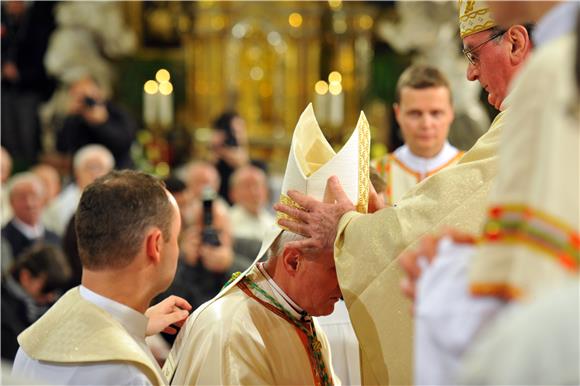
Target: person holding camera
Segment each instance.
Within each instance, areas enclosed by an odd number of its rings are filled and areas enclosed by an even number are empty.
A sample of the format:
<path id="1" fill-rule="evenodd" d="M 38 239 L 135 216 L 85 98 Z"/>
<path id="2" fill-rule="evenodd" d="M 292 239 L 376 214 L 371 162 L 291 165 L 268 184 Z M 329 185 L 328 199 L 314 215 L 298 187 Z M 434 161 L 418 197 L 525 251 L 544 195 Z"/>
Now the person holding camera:
<path id="1" fill-rule="evenodd" d="M 58 151 L 68 155 L 73 154 L 82 147 L 89 144 L 101 144 L 111 151 L 115 159 L 116 169 L 131 168 L 133 164 L 130 155 L 130 149 L 136 134 L 136 123 L 132 118 L 108 100 L 103 91 L 94 79 L 90 77 L 84 77 L 72 83 L 69 88 L 69 101 L 68 112 L 62 127 L 57 134 L 57 141 L 56 146 Z"/>
<path id="2" fill-rule="evenodd" d="M 193 310 L 217 294 L 229 278 L 232 272 L 239 269 L 234 262 L 234 253 L 232 247 L 232 237 L 228 214 L 225 204 L 216 197 L 216 193 L 210 188 L 206 187 L 203 192 L 203 198 L 194 202 L 191 207 L 191 213 L 187 218 L 193 222 L 184 225 L 180 238 L 180 254 L 175 279 L 168 290 L 156 298 L 160 300 L 171 294 L 184 298 L 192 305 Z M 163 335 L 169 342 L 173 342 L 174 336 Z"/>
<path id="3" fill-rule="evenodd" d="M 220 196 L 224 198 L 231 206 L 232 202 L 229 196 L 229 179 L 236 169 L 249 163 L 250 162 L 247 146 L 247 134 L 245 120 L 235 112 L 231 111 L 222 113 L 213 123 L 214 130 L 211 143 L 215 166 L 218 171 L 222 182 L 219 191 Z"/>

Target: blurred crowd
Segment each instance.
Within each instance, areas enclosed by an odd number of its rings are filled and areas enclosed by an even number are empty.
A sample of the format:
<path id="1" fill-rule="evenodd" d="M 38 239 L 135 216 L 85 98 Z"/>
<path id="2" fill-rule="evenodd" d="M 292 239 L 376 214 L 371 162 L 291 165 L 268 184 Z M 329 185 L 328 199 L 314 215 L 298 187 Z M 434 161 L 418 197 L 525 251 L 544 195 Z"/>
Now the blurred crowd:
<path id="1" fill-rule="evenodd" d="M 107 88 L 88 72 L 69 73 L 65 84 L 58 84 L 66 89 L 60 111 L 51 116 L 52 137 L 48 139 L 54 154 L 47 158 L 41 123 L 41 107 L 55 92 L 58 82 L 48 73 L 45 62 L 51 34 L 55 29 L 54 2 L 2 2 L 2 64 L 1 206 L 2 328 L 2 358 L 12 361 L 17 349 L 16 336 L 36 320 L 68 289 L 80 284 L 82 269 L 77 249 L 74 216 L 82 191 L 95 179 L 114 169 L 136 168 L 130 153 L 135 141 L 138 124 L 137 120 L 112 101 Z M 249 158 L 245 121 L 236 113 L 229 110 L 215 119 L 209 160 L 192 159 L 187 164 L 177 165 L 165 182 L 179 204 L 183 220 L 180 238 L 180 258 L 176 277 L 168 293 L 181 296 L 189 301 L 194 308 L 213 297 L 232 274 L 248 267 L 259 250 L 263 232 L 272 221 L 270 199 L 272 190 L 265 165 Z"/>

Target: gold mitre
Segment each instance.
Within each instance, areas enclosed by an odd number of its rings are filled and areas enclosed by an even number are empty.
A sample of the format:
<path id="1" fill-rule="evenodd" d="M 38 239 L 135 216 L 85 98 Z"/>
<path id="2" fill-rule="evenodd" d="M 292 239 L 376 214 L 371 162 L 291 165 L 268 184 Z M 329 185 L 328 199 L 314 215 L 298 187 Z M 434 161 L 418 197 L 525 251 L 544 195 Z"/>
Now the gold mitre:
<path id="1" fill-rule="evenodd" d="M 497 25 L 494 19 L 492 18 L 490 10 L 486 6 L 485 2 L 480 0 L 458 0 L 459 14 L 459 25 L 461 38 L 464 38 L 470 35 L 493 28 Z"/>

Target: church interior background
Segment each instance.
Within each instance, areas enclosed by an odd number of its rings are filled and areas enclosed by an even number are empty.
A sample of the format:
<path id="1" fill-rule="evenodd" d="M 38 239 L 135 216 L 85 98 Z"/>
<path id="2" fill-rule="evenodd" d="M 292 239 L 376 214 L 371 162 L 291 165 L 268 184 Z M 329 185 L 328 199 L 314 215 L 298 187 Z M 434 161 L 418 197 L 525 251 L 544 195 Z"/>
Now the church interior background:
<path id="1" fill-rule="evenodd" d="M 140 128 L 135 156 L 139 167 L 163 176 L 174 166 L 193 158 L 202 158 L 207 153 L 211 121 L 225 110 L 235 110 L 246 120 L 251 157 L 265 161 L 273 172 L 284 170 L 292 132 L 299 116 L 308 103 L 313 103 L 321 128 L 333 146 L 339 148 L 353 129 L 360 111 L 364 111 L 371 125 L 374 157 L 397 147 L 400 143 L 391 107 L 397 78 L 406 66 L 415 62 L 425 62 L 438 66 L 451 79 L 456 115 L 450 138 L 450 142 L 463 149 L 468 149 L 487 126 L 491 115 L 482 99 L 480 86 L 465 79 L 466 61 L 463 57 L 456 23 L 457 11 L 455 2 L 346 2 L 330 0 L 326 1 L 250 2 L 204 1 L 192 2 L 139 1 L 133 2 L 62 2 L 55 11 L 58 27 L 52 39 L 61 42 L 54 45 L 59 57 L 62 75 L 82 66 L 110 90 L 113 99 L 139 118 Z M 52 142 L 50 125 L 45 125 L 44 148 L 49 154 Z M 45 117 L 58 103 L 58 91 L 43 110 Z"/>

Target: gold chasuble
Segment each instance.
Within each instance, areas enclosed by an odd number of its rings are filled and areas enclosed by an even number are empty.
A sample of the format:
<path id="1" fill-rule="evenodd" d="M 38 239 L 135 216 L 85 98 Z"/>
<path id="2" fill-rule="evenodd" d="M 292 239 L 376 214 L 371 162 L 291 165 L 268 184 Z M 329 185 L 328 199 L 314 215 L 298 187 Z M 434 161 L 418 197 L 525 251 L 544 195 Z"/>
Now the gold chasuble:
<path id="1" fill-rule="evenodd" d="M 370 215 L 351 212 L 344 215 L 340 222 L 335 243 L 335 260 L 341 289 L 349 310 L 350 317 L 361 346 L 362 378 L 364 384 L 394 384 L 407 385 L 412 384 L 412 341 L 413 331 L 410 304 L 400 291 L 399 284 L 401 274 L 396 258 L 404 249 L 410 246 L 425 234 L 446 225 L 468 232 L 478 232 L 484 223 L 486 204 L 492 181 L 497 173 L 497 149 L 505 112 L 501 112 L 494 120 L 490 128 L 462 158 L 457 164 L 444 169 L 415 186 L 393 207 L 389 207 Z"/>
<path id="2" fill-rule="evenodd" d="M 65 365 L 74 365 L 121 362 L 133 365 L 143 372 L 153 385 L 166 385 L 167 381 L 159 372 L 149 357 L 121 324 L 101 308 L 86 300 L 79 294 L 79 287 L 75 287 L 62 296 L 39 320 L 18 336 L 18 341 L 21 347 L 28 356 L 36 360 Z"/>
<path id="3" fill-rule="evenodd" d="M 172 383 L 178 385 L 319 385 L 338 384 L 331 371 L 331 363 L 327 340 L 313 319 L 301 320 L 301 315 L 297 312 L 275 292 L 258 268 L 254 266 L 239 282 L 208 307 L 197 317 L 194 328 L 189 334 L 190 343 L 184 349 L 181 359 L 182 366 L 178 366 Z"/>
<path id="4" fill-rule="evenodd" d="M 483 234 L 483 241 L 470 265 L 470 285 L 473 295 L 497 296 L 506 299 L 529 300 L 549 288 L 560 285 L 568 278 L 578 278 L 580 263 L 580 203 L 580 107 L 574 75 L 575 38 L 568 35 L 540 47 L 515 81 L 513 95 L 515 101 L 526 101 L 515 105 L 507 118 L 505 138 L 500 151 L 500 174 L 491 196 L 487 222 Z"/>

